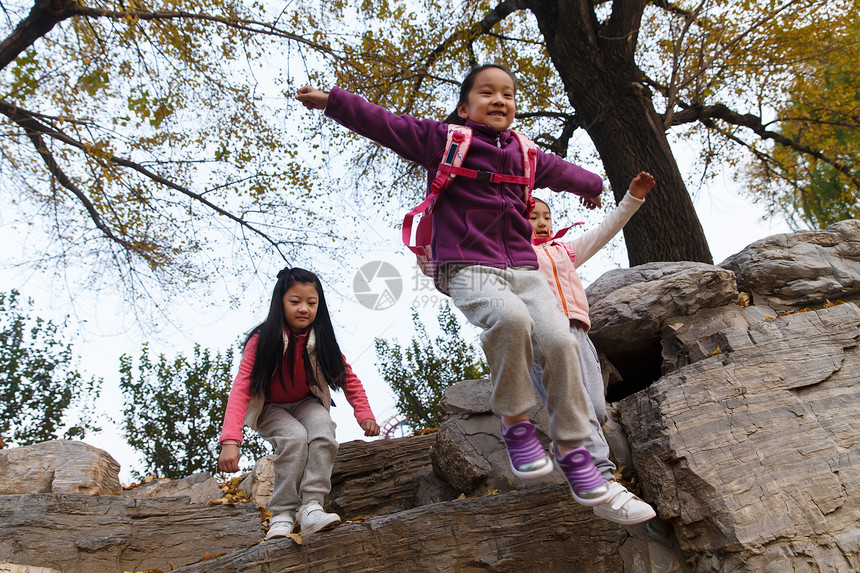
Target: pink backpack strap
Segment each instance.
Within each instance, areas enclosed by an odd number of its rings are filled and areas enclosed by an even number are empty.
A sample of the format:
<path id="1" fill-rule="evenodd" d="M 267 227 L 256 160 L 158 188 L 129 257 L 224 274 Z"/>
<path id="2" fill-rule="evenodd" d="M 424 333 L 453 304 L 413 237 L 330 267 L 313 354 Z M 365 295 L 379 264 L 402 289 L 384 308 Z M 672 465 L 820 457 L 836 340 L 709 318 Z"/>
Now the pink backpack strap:
<path id="1" fill-rule="evenodd" d="M 433 224 L 429 216 L 420 219 L 416 233 L 416 244 L 412 245 L 412 236 L 413 220 L 416 215 L 430 214 L 439 192 L 450 184 L 458 173 L 456 172 L 461 166 L 472 141 L 472 129 L 466 126 L 448 124 L 446 144 L 437 172 L 430 186 L 430 190 L 423 201 L 406 214 L 402 227 L 402 240 L 409 250 L 417 255 L 426 256 L 425 248 L 429 243 L 432 229 L 426 227 Z"/>
<path id="2" fill-rule="evenodd" d="M 528 180 L 525 184 L 524 202 L 526 206 L 525 216 L 528 218 L 534 207 L 534 200 L 532 196 L 532 191 L 534 187 L 538 149 L 537 144 L 530 138 L 525 135 L 518 132 L 512 131 L 512 135 L 518 140 L 523 156 L 524 177 Z"/>

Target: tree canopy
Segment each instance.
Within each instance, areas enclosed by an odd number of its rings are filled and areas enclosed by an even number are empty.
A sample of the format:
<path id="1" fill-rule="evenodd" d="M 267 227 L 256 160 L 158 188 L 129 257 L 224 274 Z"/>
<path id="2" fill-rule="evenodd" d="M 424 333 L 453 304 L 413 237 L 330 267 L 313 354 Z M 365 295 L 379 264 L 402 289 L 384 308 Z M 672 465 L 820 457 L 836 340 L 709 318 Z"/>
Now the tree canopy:
<path id="1" fill-rule="evenodd" d="M 306 220 L 315 215 L 305 202 L 312 190 L 309 171 L 294 160 L 299 143 L 290 139 L 280 75 L 289 71 L 288 63 L 301 49 L 315 50 L 325 58 L 328 48 L 289 31 L 291 16 L 273 3 L 181 0 L 4 0 L 0 5 L 0 198 L 4 205 L 4 223 L 27 235 L 21 260 L 3 260 L 61 270 L 74 269 L 76 282 L 87 287 L 112 288 L 133 298 L 153 296 L 154 289 L 170 291 L 223 278 L 247 277 L 265 252 L 290 260 L 303 245 L 329 243 L 334 226 L 309 227 Z M 290 184 L 291 200 L 283 199 L 283 189 Z"/>
<path id="2" fill-rule="evenodd" d="M 72 345 L 68 343 L 65 325 L 30 315 L 32 304 L 29 300 L 22 309 L 19 291 L 13 290 L 8 293 L 0 293 L 0 439 L 16 446 L 23 446 L 59 438 L 84 438 L 87 431 L 98 431 L 94 409 L 95 401 L 99 395 L 102 381 L 93 377 L 85 378 L 76 367 Z"/>
<path id="3" fill-rule="evenodd" d="M 123 355 L 120 359 L 120 386 L 124 397 L 123 420 L 124 436 L 129 444 L 143 456 L 144 469 L 135 468 L 133 473 L 139 478 L 149 475 L 174 479 L 180 479 L 202 470 L 218 473 L 218 440 L 232 382 L 233 352 L 230 348 L 224 354 L 195 345 L 192 358 L 179 354 L 171 359 L 162 354 L 154 362 L 150 356 L 148 346 L 144 345 L 135 370 L 131 356 Z M 246 456 L 242 467 L 245 471 L 251 468 L 257 459 L 270 452 L 266 442 L 257 434 L 246 428 L 242 447 Z"/>
<path id="4" fill-rule="evenodd" d="M 855 194 L 860 188 L 845 155 L 817 140 L 800 138 L 789 126 L 816 120 L 811 110 L 788 109 L 785 104 L 791 95 L 808 88 L 796 81 L 799 73 L 818 80 L 826 70 L 809 62 L 823 62 L 828 53 L 848 58 L 856 41 L 850 30 L 857 20 L 858 0 L 705 0 L 687 1 L 481 0 L 457 3 L 429 0 L 419 3 L 400 1 L 367 1 L 347 6 L 356 35 L 342 35 L 333 24 L 319 30 L 353 66 L 333 71 L 334 81 L 396 112 L 442 119 L 455 104 L 454 90 L 470 65 L 497 59 L 518 75 L 518 126 L 549 150 L 576 160 L 583 159 L 578 137 L 584 131 L 593 144 L 618 201 L 639 169 L 651 170 L 658 182 L 654 194 L 624 230 L 631 265 L 656 260 L 711 260 L 710 253 L 670 143 L 692 144 L 700 150 L 702 174 L 715 173 L 714 163 L 725 165 L 739 175 L 750 161 L 789 150 L 844 174 Z M 362 177 L 378 163 L 378 150 L 371 146 L 355 160 Z M 421 188 L 401 175 L 408 170 L 400 164 L 389 180 Z M 857 133 L 856 109 L 844 128 Z"/>
<path id="5" fill-rule="evenodd" d="M 394 222 L 405 204 L 413 203 L 423 188 L 417 170 L 321 119 L 295 114 L 294 88 L 308 81 L 326 89 L 335 82 L 397 112 L 442 119 L 454 105 L 458 84 L 470 65 L 495 59 L 509 66 L 519 78 L 517 128 L 530 134 L 546 149 L 605 172 L 617 201 L 639 169 L 653 172 L 659 186 L 624 231 L 631 265 L 654 260 L 710 260 L 711 256 L 671 143 L 690 144 L 700 151 L 702 174 L 714 173 L 713 164 L 728 165 L 736 174 L 749 173 L 757 187 L 769 189 L 774 176 L 796 190 L 807 179 L 838 180 L 841 197 L 856 196 L 859 189 L 854 144 L 858 127 L 855 93 L 837 71 L 853 72 L 859 0 L 608 0 L 470 0 L 466 2 L 379 0 L 289 3 L 179 0 L 4 0 L 0 5 L 0 122 L 0 199 L 4 204 L 4 223 L 29 234 L 21 260 L 50 269 L 75 268 L 82 285 L 114 288 L 131 296 L 151 296 L 155 286 L 175 292 L 191 283 L 211 284 L 217 277 L 246 278 L 261 256 L 302 257 L 307 244 L 327 249 L 347 233 L 342 193 L 352 187 Z M 326 171 L 341 153 L 354 159 L 351 181 L 337 170 Z M 823 97 L 825 85 L 847 87 L 838 98 Z M 745 171 L 751 159 L 766 168 Z M 595 164 L 588 139 L 601 162 Z"/>
<path id="6" fill-rule="evenodd" d="M 437 320 L 440 334 L 434 338 L 429 337 L 417 311 L 413 309 L 412 318 L 415 334 L 409 345 L 402 346 L 398 343 L 376 338 L 374 342 L 379 368 L 383 378 L 395 394 L 397 411 L 405 417 L 411 427 L 416 429 L 437 427 L 441 420 L 440 401 L 446 389 L 456 382 L 484 378 L 489 375 L 489 369 L 481 352 L 462 338 L 458 321 L 450 305 L 445 304 L 438 309 Z"/>
<path id="7" fill-rule="evenodd" d="M 788 138 L 821 153 L 805 153 L 792 146 L 776 146 L 771 153 L 757 153 L 758 162 L 752 166 L 751 183 L 759 198 L 763 198 L 772 209 L 782 211 L 794 227 L 822 228 L 840 220 L 860 217 L 860 194 L 858 188 L 860 173 L 860 68 L 860 23 L 855 19 L 846 25 L 854 40 L 846 48 L 819 52 L 800 65 L 790 90 L 790 98 L 779 111 L 780 133 Z M 825 160 L 822 156 L 836 160 Z"/>

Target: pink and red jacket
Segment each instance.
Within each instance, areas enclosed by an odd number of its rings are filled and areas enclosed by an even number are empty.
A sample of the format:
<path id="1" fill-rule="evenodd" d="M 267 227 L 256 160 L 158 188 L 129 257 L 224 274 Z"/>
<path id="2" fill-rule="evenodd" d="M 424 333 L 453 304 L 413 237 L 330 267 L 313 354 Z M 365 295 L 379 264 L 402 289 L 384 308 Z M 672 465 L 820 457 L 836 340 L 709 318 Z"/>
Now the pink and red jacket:
<path id="1" fill-rule="evenodd" d="M 571 320 L 577 320 L 583 324 L 586 331 L 590 328 L 589 309 L 584 287 L 575 269 L 587 261 L 619 232 L 645 201 L 634 197 L 628 192 L 616 208 L 594 229 L 565 244 L 555 241 L 532 245 L 539 262 L 539 269 L 545 276 L 559 303 L 559 308 Z"/>
<path id="2" fill-rule="evenodd" d="M 458 176 L 439 196 L 434 208 L 432 249 L 435 268 L 453 264 L 472 265 L 476 264 L 498 268 L 538 265 L 531 243 L 532 228 L 525 215 L 523 186 L 510 183 L 490 183 Z M 325 114 L 347 128 L 392 150 L 405 159 L 424 167 L 428 173 L 428 189 L 436 173 L 447 139 L 447 130 L 443 122 L 395 114 L 335 86 L 329 94 Z M 523 175 L 523 156 L 518 142 L 509 130 L 498 133 L 489 126 L 469 121 L 465 124 L 473 130 L 472 144 L 463 164 L 464 168 L 518 176 Z M 600 177 L 557 156 L 538 151 L 535 187 L 575 193 L 590 198 L 598 196 L 604 187 Z"/>
<path id="3" fill-rule="evenodd" d="M 252 396 L 251 374 L 256 358 L 257 342 L 259 337 L 256 333 L 248 341 L 243 352 L 239 370 L 232 386 L 227 405 L 219 443 L 229 440 L 235 440 L 241 444 L 243 435 L 243 426 L 247 424 L 251 429 L 256 430 L 258 420 L 266 400 L 261 396 Z M 344 394 L 349 404 L 353 407 L 355 418 L 359 424 L 366 419 L 375 419 L 362 384 L 344 358 L 345 373 Z M 315 354 L 315 338 L 312 330 L 308 335 L 306 344 L 311 373 L 315 381 L 323 381 L 318 384 L 310 381 L 308 385 L 312 394 L 329 410 L 331 406 L 331 396 L 329 387 L 325 382 Z M 285 352 L 288 346 L 287 339 L 288 334 L 284 333 L 284 344 Z M 279 384 L 278 379 L 273 379 L 273 383 Z"/>

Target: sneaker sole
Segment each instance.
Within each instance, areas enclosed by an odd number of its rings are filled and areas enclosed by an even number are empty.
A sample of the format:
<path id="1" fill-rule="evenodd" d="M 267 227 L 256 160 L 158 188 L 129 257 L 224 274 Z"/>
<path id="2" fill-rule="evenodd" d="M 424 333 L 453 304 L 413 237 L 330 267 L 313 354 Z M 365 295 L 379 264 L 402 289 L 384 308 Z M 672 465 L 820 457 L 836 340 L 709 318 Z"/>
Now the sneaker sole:
<path id="1" fill-rule="evenodd" d="M 650 512 L 625 518 L 616 516 L 612 511 L 604 512 L 598 507 L 594 507 L 593 510 L 596 516 L 609 521 L 622 525 L 634 525 L 648 521 L 656 517 L 656 513 L 652 508 Z"/>

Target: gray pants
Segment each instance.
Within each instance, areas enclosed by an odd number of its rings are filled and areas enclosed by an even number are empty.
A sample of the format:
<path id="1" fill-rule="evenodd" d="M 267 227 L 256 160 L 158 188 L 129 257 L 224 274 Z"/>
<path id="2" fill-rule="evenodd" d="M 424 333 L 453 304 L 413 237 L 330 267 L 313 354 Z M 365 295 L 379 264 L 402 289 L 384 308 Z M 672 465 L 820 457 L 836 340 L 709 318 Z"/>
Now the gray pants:
<path id="1" fill-rule="evenodd" d="M 257 422 L 257 432 L 274 446 L 274 491 L 268 507 L 273 516 L 284 513 L 294 515 L 298 507 L 311 501 L 318 501 L 322 506 L 325 496 L 331 491 L 331 476 L 338 447 L 335 430 L 336 426 L 327 409 L 313 396 L 294 403 L 266 403 Z"/>
<path id="2" fill-rule="evenodd" d="M 582 384 L 577 342 L 570 332 L 567 318 L 558 311 L 556 300 L 542 273 L 531 267 L 499 269 L 477 265 L 462 268 L 453 275 L 447 285 L 453 303 L 471 323 L 483 329 L 481 336 L 482 346 L 490 368 L 493 386 L 492 405 L 494 413 L 500 416 L 519 416 L 538 403 L 529 372 L 534 361 L 543 368 L 543 382 L 547 392 L 546 405 L 550 420 L 549 433 L 551 439 L 559 445 L 571 448 L 581 447 L 591 430 L 588 421 L 589 404 Z"/>
<path id="3" fill-rule="evenodd" d="M 570 325 L 570 332 L 577 339 L 579 347 L 579 357 L 584 388 L 589 398 L 589 421 L 591 432 L 584 442 L 584 446 L 589 452 L 596 466 L 606 479 L 614 480 L 615 464 L 609 459 L 610 449 L 602 430 L 602 425 L 606 422 L 607 416 L 603 381 L 597 352 L 587 333 L 581 324 L 573 321 Z M 534 363 L 531 371 L 531 375 L 534 387 L 545 404 L 547 400 L 547 393 L 542 383 L 543 369 L 538 363 Z"/>

